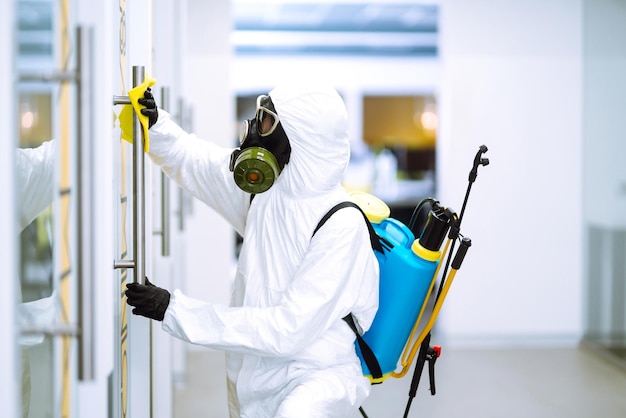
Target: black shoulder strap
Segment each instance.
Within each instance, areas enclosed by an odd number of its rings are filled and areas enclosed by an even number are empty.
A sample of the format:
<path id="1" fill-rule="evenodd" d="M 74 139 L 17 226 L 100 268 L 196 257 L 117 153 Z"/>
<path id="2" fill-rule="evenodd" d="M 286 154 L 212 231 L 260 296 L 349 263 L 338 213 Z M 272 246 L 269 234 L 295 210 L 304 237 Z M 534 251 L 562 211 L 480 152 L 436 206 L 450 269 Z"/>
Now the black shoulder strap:
<path id="1" fill-rule="evenodd" d="M 366 221 L 370 236 L 371 245 L 373 249 L 378 251 L 382 253 L 383 249 L 380 238 L 376 233 L 367 217 L 360 207 L 356 203 L 349 201 L 345 201 L 336 205 L 327 212 L 322 218 L 316 227 L 312 235 L 312 238 L 317 232 L 335 212 L 343 208 L 348 207 L 353 207 L 359 210 L 363 216 Z"/>
<path id="2" fill-rule="evenodd" d="M 359 333 L 354 322 L 354 319 L 351 313 L 346 316 L 347 317 L 342 318 L 350 327 L 355 334 L 364 360 L 371 374 L 374 379 L 380 379 L 382 376 L 382 371 L 379 363 L 375 355 L 369 346 Z"/>
<path id="3" fill-rule="evenodd" d="M 378 379 L 382 377 L 382 371 L 379 363 L 374 353 L 359 333 L 356 327 L 352 314 L 351 313 L 346 316 L 343 319 L 349 326 L 355 334 L 364 360 L 373 378 Z M 382 253 L 383 251 L 383 247 L 379 237 L 375 232 L 367 217 L 358 205 L 350 201 L 345 201 L 336 205 L 327 212 L 322 218 L 316 227 L 312 235 L 313 237 L 316 233 L 335 212 L 346 207 L 356 207 L 362 214 L 368 227 L 372 248 Z"/>

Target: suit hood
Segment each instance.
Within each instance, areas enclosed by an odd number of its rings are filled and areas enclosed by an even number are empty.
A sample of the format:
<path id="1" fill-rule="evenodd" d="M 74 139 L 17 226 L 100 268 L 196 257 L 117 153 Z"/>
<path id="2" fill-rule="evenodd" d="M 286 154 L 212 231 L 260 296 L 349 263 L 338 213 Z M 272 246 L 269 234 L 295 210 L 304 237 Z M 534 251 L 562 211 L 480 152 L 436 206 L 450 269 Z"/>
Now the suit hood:
<path id="1" fill-rule="evenodd" d="M 280 187 L 286 193 L 301 197 L 308 197 L 327 192 L 337 187 L 341 182 L 350 158 L 350 145 L 347 133 L 347 112 L 343 100 L 333 87 L 325 85 L 307 84 L 309 85 L 286 85 L 278 86 L 269 93 L 292 149 L 290 160 L 281 174 L 275 186 Z"/>

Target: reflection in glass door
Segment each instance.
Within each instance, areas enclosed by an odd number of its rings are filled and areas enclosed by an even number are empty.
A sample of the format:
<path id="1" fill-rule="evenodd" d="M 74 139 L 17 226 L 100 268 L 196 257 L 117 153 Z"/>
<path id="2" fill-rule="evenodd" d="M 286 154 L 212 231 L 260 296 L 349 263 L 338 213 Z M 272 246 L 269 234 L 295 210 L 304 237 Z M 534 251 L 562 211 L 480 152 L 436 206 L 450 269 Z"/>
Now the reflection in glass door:
<path id="1" fill-rule="evenodd" d="M 52 194 L 55 148 L 55 143 L 51 141 L 40 141 L 30 142 L 22 135 L 18 155 L 18 179 L 27 174 L 32 181 L 21 182 L 21 187 L 18 192 L 20 205 L 20 280 L 19 292 L 21 296 L 18 308 L 18 319 L 25 334 L 20 338 L 23 371 L 22 376 L 22 404 L 23 416 L 27 417 L 30 409 L 33 417 L 44 416 L 42 408 L 47 408 L 52 405 L 53 371 L 54 357 L 53 340 L 35 330 L 39 328 L 51 327 L 55 323 L 59 310 L 59 297 L 55 289 L 53 271 L 53 225 Z M 37 399 L 31 407 L 31 399 Z M 46 114 L 40 114 L 45 119 Z"/>
<path id="2" fill-rule="evenodd" d="M 22 358 L 21 387 L 21 405 L 23 417 L 43 417 L 53 404 L 54 347 L 52 339 L 35 330 L 55 323 L 59 305 L 58 294 L 55 290 L 53 271 L 53 234 L 54 222 L 52 205 L 54 196 L 55 160 L 57 143 L 53 141 L 52 114 L 53 88 L 48 83 L 35 82 L 19 85 L 19 148 L 17 161 L 19 230 L 20 254 L 20 298 L 18 308 L 18 320 L 23 332 L 19 342 Z M 20 74 L 32 71 L 38 67 L 52 69 L 54 65 L 53 46 L 53 4 L 49 2 L 35 2 L 19 1 L 18 6 L 18 66 Z M 32 328 L 32 334 L 24 328 Z"/>
<path id="3" fill-rule="evenodd" d="M 73 347 L 76 334 L 74 301 L 75 275 L 72 271 L 72 234 L 74 230 L 75 182 L 72 160 L 76 134 L 73 124 L 72 111 L 75 107 L 71 52 L 73 37 L 70 28 L 69 0 L 47 1 L 18 0 L 17 5 L 17 65 L 20 82 L 18 86 L 18 107 L 19 147 L 16 151 L 17 209 L 19 216 L 19 240 L 20 244 L 18 322 L 21 332 L 19 344 L 22 353 L 21 398 L 22 417 L 70 416 L 70 403 Z"/>

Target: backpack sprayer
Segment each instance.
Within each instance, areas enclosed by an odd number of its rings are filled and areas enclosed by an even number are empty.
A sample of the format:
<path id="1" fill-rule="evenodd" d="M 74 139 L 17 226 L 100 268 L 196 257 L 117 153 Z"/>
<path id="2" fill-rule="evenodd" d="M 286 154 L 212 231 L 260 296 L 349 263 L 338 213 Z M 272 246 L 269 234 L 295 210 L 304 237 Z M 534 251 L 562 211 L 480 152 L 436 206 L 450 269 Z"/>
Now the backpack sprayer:
<path id="1" fill-rule="evenodd" d="M 430 345 L 431 331 L 452 283 L 471 244 L 471 239 L 460 234 L 460 227 L 472 185 L 476 179 L 478 167 L 489 165 L 489 159 L 481 157 L 489 149 L 482 145 L 475 157 L 460 215 L 431 198 L 423 199 L 415 209 L 408 226 L 389 216 L 389 207 L 373 196 L 363 193 L 356 193 L 351 196 L 368 218 L 373 230 L 381 245 L 374 245 L 375 238 L 371 237 L 380 268 L 379 309 L 369 330 L 362 336 L 358 335 L 351 316 L 344 318 L 357 334 L 357 354 L 361 360 L 364 375 L 374 384 L 378 384 L 390 377 L 399 378 L 405 376 L 417 354 L 417 360 L 404 417 L 407 418 L 411 403 L 416 394 L 424 365 L 429 362 L 430 388 L 431 394 L 435 395 L 434 364 L 440 353 L 440 347 Z M 424 325 L 420 327 L 422 318 L 436 285 L 444 261 L 446 259 L 430 316 Z M 457 241 L 461 244 L 455 254 L 454 249 Z M 447 240 L 442 251 L 440 249 L 447 235 Z M 365 412 L 360 408 L 363 417 L 367 418 Z"/>

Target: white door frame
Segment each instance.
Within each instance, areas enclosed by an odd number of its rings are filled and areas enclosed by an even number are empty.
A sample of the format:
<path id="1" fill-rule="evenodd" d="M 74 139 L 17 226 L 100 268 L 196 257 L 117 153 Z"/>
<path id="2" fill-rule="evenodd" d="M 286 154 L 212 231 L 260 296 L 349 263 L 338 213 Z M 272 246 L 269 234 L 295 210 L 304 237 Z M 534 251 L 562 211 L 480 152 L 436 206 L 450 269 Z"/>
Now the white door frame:
<path id="1" fill-rule="evenodd" d="M 5 196 L 0 202 L 0 241 L 0 275 L 3 279 L 3 290 L 0 294 L 0 317 L 2 321 L 0 328 L 0 341 L 8 342 L 0 346 L 0 380 L 0 403 L 4 415 L 8 417 L 19 417 L 19 375 L 20 355 L 17 344 L 16 314 L 17 298 L 17 256 L 17 219 L 15 211 L 15 198 L 5 198 L 14 196 L 14 155 L 17 144 L 15 103 L 17 102 L 14 88 L 16 75 L 15 66 L 15 6 L 13 1 L 2 1 L 0 5 L 0 88 L 7 111 L 0 112 L 0 188 Z"/>

